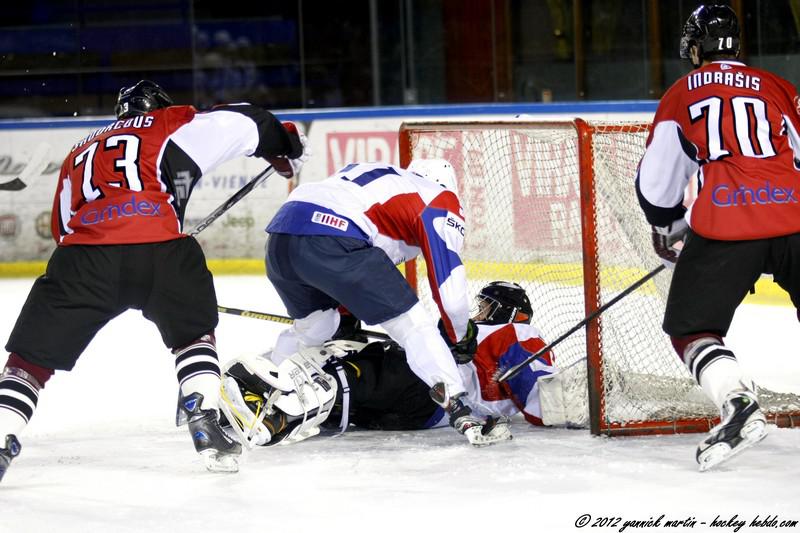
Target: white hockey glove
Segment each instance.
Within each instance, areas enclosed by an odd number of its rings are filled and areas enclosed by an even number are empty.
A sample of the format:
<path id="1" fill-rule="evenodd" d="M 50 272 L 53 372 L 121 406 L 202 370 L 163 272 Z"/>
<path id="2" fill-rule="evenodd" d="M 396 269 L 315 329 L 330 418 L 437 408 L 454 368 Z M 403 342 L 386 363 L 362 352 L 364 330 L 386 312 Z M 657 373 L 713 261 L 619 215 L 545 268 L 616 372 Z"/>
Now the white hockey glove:
<path id="1" fill-rule="evenodd" d="M 674 268 L 683 245 L 683 243 L 689 228 L 687 223 L 684 218 L 673 221 L 669 226 L 652 226 L 652 237 L 653 247 L 656 253 L 661 259 L 664 265 L 668 268 Z"/>
<path id="2" fill-rule="evenodd" d="M 275 169 L 278 174 L 288 179 L 298 176 L 300 170 L 311 154 L 306 137 L 297 127 L 293 122 L 284 122 L 283 125 L 289 136 L 292 148 L 292 152 L 285 156 L 278 156 L 266 159 Z"/>

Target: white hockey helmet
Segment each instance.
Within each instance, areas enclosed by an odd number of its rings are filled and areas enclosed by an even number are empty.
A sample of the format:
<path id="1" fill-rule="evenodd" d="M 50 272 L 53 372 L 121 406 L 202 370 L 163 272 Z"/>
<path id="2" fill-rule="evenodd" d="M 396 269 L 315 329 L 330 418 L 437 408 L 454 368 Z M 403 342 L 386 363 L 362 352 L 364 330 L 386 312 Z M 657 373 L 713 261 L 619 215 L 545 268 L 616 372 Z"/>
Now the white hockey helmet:
<path id="1" fill-rule="evenodd" d="M 407 170 L 437 184 L 458 195 L 458 187 L 455 172 L 453 167 L 447 160 L 441 159 L 415 159 L 408 165 Z"/>

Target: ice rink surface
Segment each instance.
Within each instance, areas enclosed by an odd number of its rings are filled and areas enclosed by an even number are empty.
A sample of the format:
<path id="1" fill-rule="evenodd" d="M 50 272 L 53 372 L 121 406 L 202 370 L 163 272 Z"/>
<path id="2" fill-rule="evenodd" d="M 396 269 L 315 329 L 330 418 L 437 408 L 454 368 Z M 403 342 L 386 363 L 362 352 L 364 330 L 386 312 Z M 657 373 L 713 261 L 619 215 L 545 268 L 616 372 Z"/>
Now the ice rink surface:
<path id="1" fill-rule="evenodd" d="M 587 431 L 535 428 L 515 419 L 513 442 L 476 450 L 450 428 L 416 432 L 350 432 L 338 438 L 317 438 L 291 446 L 258 449 L 244 456 L 239 474 L 209 474 L 194 451 L 186 429 L 173 426 L 177 387 L 172 358 L 154 327 L 137 312 L 127 312 L 99 333 L 71 373 L 58 372 L 40 396 L 39 407 L 21 440 L 24 449 L 0 485 L 0 532 L 281 532 L 496 531 L 543 532 L 577 531 L 576 523 L 582 515 L 591 515 L 584 530 L 621 531 L 627 521 L 652 519 L 660 525 L 641 529 L 652 531 L 764 531 L 749 524 L 754 519 L 800 520 L 800 430 L 772 429 L 766 441 L 715 471 L 698 474 L 693 454 L 700 435 L 616 438 L 592 437 Z M 800 329 L 793 309 L 786 307 L 743 306 L 738 312 L 728 340 L 747 371 L 763 385 L 778 390 L 800 392 Z M 233 316 L 222 316 L 217 335 L 221 361 L 246 353 L 259 353 L 269 348 L 283 325 Z M 217 277 L 219 304 L 276 313 L 285 313 L 264 276 Z M 0 337 L 5 342 L 33 280 L 0 280 Z M 604 517 L 615 527 L 590 527 Z M 680 527 L 666 527 L 666 520 L 685 520 Z M 552 339 L 562 332 L 544 332 Z M 800 531 L 800 526 L 775 529 Z"/>

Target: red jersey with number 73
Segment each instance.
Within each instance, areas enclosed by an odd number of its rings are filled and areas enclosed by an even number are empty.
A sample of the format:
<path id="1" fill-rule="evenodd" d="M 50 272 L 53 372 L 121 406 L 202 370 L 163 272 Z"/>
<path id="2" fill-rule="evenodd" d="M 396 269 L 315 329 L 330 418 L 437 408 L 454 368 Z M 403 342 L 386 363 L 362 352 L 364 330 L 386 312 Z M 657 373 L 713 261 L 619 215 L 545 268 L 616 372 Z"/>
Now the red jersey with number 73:
<path id="1" fill-rule="evenodd" d="M 172 106 L 143 115 L 115 121 L 95 131 L 75 144 L 62 165 L 55 197 L 51 223 L 53 237 L 60 246 L 79 244 L 96 245 L 159 242 L 184 237 L 181 226 L 186 202 L 195 183 L 207 171 L 230 159 L 242 156 L 270 157 L 290 153 L 291 147 L 287 133 L 279 121 L 268 111 L 248 104 L 221 105 L 209 111 L 199 112 L 190 106 Z"/>
<path id="2" fill-rule="evenodd" d="M 684 211 L 681 205 L 688 180 L 697 172 L 700 192 L 688 212 L 689 227 L 704 237 L 721 240 L 745 240 L 771 237 L 800 232 L 800 119 L 796 89 L 788 81 L 767 71 L 749 67 L 738 61 L 716 61 L 691 72 L 676 82 L 666 93 L 659 104 L 645 154 L 640 164 L 637 186 L 640 202 L 651 225 L 667 225 Z"/>

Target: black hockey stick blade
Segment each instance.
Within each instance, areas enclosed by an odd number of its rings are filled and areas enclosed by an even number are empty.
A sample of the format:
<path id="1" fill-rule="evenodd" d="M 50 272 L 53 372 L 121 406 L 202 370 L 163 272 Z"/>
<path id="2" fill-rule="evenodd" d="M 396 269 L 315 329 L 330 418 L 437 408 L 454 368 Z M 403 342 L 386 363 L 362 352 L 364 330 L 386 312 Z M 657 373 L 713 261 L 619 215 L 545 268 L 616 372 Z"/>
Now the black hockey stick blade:
<path id="1" fill-rule="evenodd" d="M 232 207 L 275 172 L 275 169 L 271 166 L 269 166 L 253 178 L 238 191 L 199 223 L 187 234 L 194 237 L 205 229 L 218 218 Z"/>
<path id="2" fill-rule="evenodd" d="M 28 185 L 24 182 L 18 177 L 10 181 L 2 183 L 0 183 L 0 190 L 5 191 L 18 191 L 23 189 Z"/>
<path id="3" fill-rule="evenodd" d="M 511 378 L 521 371 L 523 368 L 535 360 L 539 359 L 568 337 L 585 326 L 623 298 L 634 291 L 666 268 L 665 265 L 661 264 L 644 276 L 621 292 L 617 296 L 605 303 L 555 340 L 532 355 L 520 363 L 511 367 L 496 375 L 496 381 L 501 383 Z"/>
<path id="4" fill-rule="evenodd" d="M 285 324 L 293 324 L 294 320 L 287 316 L 259 312 L 228 307 L 218 306 L 217 308 L 219 313 L 222 313 L 251 318 L 275 322 Z M 391 338 L 388 334 L 381 332 L 366 330 L 361 330 L 359 331 L 369 337 L 382 340 L 391 340 Z"/>

